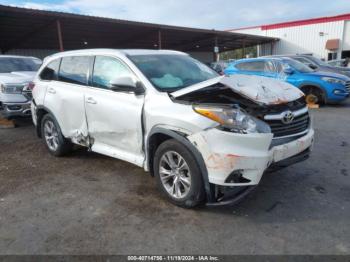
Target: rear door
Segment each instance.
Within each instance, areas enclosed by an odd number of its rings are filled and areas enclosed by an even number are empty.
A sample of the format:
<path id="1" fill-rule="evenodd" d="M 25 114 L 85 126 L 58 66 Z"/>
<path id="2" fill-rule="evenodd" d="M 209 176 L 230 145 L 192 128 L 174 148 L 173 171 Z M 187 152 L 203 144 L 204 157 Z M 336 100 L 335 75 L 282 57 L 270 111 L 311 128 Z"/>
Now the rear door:
<path id="1" fill-rule="evenodd" d="M 129 67 L 121 60 L 115 57 L 103 56 L 96 56 L 94 63 L 93 70 L 89 86 L 85 93 L 85 103 L 88 126 L 88 130 L 92 145 L 91 149 L 96 152 L 114 157 L 142 166 L 144 160 L 144 156 L 142 148 L 143 143 L 142 120 L 142 112 L 144 101 L 144 95 L 138 96 L 131 92 L 115 91 L 111 90 L 110 82 L 116 77 L 127 76 L 136 77 Z"/>
<path id="2" fill-rule="evenodd" d="M 62 132 L 65 137 L 70 138 L 73 142 L 84 145 L 87 145 L 87 127 L 84 104 L 84 90 L 87 84 L 91 57 L 87 56 L 73 56 L 69 57 L 62 57 L 57 81 L 51 81 L 47 83 L 47 88 L 44 105 L 52 112 L 59 124 Z"/>

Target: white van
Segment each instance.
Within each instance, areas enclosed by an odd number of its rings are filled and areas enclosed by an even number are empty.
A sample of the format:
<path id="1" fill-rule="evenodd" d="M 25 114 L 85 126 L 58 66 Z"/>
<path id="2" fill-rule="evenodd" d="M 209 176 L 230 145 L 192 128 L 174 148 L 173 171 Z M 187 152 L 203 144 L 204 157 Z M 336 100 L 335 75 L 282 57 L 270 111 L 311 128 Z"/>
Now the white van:
<path id="1" fill-rule="evenodd" d="M 220 76 L 210 68 L 184 53 L 174 51 L 93 49 L 65 52 L 56 54 L 46 59 L 35 79 L 33 92 L 32 113 L 38 136 L 43 138 L 50 153 L 56 156 L 61 156 L 69 152 L 74 144 L 87 147 L 92 151 L 130 162 L 143 168 L 156 177 L 160 189 L 171 202 L 184 207 L 193 207 L 205 202 L 209 205 L 231 204 L 242 198 L 258 184 L 264 172 L 270 167 L 283 167 L 307 158 L 313 143 L 314 133 L 303 93 L 296 88 L 277 80 L 253 76 L 236 75 L 231 77 Z"/>

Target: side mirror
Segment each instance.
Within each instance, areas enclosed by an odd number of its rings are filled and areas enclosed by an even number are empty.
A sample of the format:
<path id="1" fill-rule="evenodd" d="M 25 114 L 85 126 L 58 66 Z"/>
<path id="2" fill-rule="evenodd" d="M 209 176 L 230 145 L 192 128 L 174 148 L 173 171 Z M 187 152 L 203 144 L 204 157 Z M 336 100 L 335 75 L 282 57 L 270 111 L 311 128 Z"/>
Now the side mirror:
<path id="1" fill-rule="evenodd" d="M 309 66 L 309 67 L 314 70 L 318 68 L 317 66 L 311 63 L 307 65 Z"/>
<path id="2" fill-rule="evenodd" d="M 137 81 L 133 78 L 128 76 L 123 76 L 125 77 L 118 77 L 110 81 L 110 89 L 117 92 L 132 92 L 136 94 L 134 95 L 139 95 L 144 94 L 145 90 L 143 85 L 141 82 Z"/>
<path id="3" fill-rule="evenodd" d="M 283 71 L 285 74 L 290 75 L 294 73 L 294 70 L 291 68 L 285 68 Z"/>

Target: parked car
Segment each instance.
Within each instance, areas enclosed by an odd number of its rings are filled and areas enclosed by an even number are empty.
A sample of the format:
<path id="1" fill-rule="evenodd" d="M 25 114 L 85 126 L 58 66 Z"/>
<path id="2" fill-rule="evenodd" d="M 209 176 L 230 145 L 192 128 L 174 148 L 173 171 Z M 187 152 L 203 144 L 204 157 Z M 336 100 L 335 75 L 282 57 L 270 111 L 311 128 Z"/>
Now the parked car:
<path id="1" fill-rule="evenodd" d="M 344 75 L 348 77 L 350 77 L 350 68 L 342 67 L 338 66 L 334 66 L 315 57 L 310 55 L 286 55 L 288 56 L 282 55 L 284 56 L 272 56 L 275 57 L 288 57 L 296 60 L 308 66 L 312 69 L 317 71 L 330 72 Z"/>
<path id="2" fill-rule="evenodd" d="M 8 118 L 26 116 L 30 115 L 31 89 L 30 84 L 34 77 L 42 62 L 39 58 L 32 57 L 14 56 L 2 55 L 0 57 L 0 109 L 3 117 Z"/>
<path id="3" fill-rule="evenodd" d="M 348 59 L 339 59 L 337 60 L 331 60 L 326 62 L 329 66 L 336 67 L 341 67 L 343 69 L 348 67 L 349 66 L 347 60 Z"/>
<path id="4" fill-rule="evenodd" d="M 43 138 L 50 153 L 55 156 L 66 155 L 71 149 L 73 144 L 84 146 L 95 152 L 130 162 L 149 171 L 156 179 L 161 191 L 171 202 L 183 207 L 192 207 L 206 201 L 208 205 L 232 204 L 250 192 L 259 182 L 267 167 L 276 168 L 283 167 L 307 158 L 313 142 L 314 133 L 302 92 L 281 81 L 253 76 L 221 76 L 205 65 L 181 52 L 158 50 L 129 50 L 94 49 L 58 53 L 46 59 L 35 78 L 33 91 L 32 114 L 38 136 Z"/>
<path id="5" fill-rule="evenodd" d="M 263 58 L 243 59 L 231 64 L 225 71 L 226 75 L 239 74 L 256 75 L 279 79 L 289 83 L 301 89 L 306 95 L 306 101 L 316 103 L 334 103 L 342 101 L 349 97 L 350 85 L 350 78 L 343 75 L 330 72 L 316 71 L 302 63 L 287 57 L 265 57 Z"/>

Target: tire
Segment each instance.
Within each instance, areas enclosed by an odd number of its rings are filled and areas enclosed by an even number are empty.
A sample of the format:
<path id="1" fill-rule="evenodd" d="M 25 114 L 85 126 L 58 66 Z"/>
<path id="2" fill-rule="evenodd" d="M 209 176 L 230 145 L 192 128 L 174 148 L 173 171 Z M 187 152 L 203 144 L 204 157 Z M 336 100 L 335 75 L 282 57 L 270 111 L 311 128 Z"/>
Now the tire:
<path id="1" fill-rule="evenodd" d="M 50 114 L 45 114 L 41 122 L 41 133 L 47 147 L 49 151 L 53 156 L 60 157 L 65 155 L 71 151 L 72 147 L 72 143 L 63 136 L 60 128 L 57 122 L 54 117 Z"/>
<path id="2" fill-rule="evenodd" d="M 311 104 L 324 104 L 325 102 L 325 100 L 323 96 L 322 91 L 317 88 L 313 87 L 309 87 L 304 90 L 306 103 Z"/>
<path id="3" fill-rule="evenodd" d="M 158 147 L 154 155 L 153 167 L 158 186 L 160 190 L 170 202 L 178 206 L 186 208 L 192 208 L 202 203 L 205 195 L 202 177 L 199 167 L 193 155 L 184 145 L 173 139 L 164 142 Z M 172 163 L 173 167 L 170 166 Z"/>

